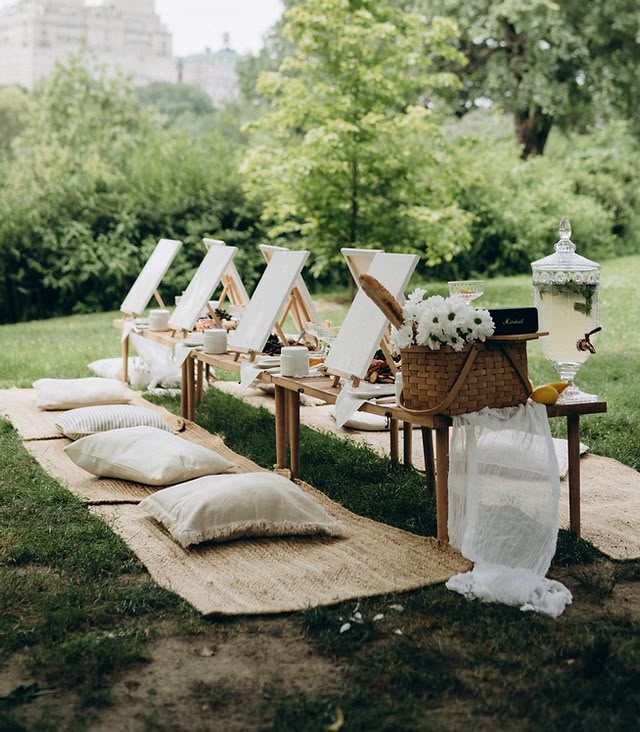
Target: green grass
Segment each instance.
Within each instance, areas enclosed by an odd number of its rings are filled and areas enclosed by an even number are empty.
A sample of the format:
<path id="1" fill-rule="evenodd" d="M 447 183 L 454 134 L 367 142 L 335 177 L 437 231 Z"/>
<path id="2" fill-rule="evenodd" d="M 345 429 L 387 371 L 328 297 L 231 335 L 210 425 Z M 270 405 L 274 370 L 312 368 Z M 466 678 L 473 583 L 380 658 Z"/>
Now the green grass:
<path id="1" fill-rule="evenodd" d="M 293 622 L 315 651 L 333 664 L 339 683 L 326 684 L 314 692 L 289 688 L 276 678 L 266 678 L 247 729 L 258 729 L 256 719 L 264 719 L 261 730 L 325 730 L 344 714 L 344 730 L 457 730 L 497 728 L 501 730 L 626 730 L 636 728 L 640 693 L 640 631 L 638 613 L 609 609 L 621 583 L 640 582 L 640 562 L 610 562 L 589 544 L 561 530 L 552 575 L 572 584 L 577 604 L 556 621 L 505 607 L 470 602 L 440 586 L 311 610 L 293 615 Z M 9 424 L 0 420 L 0 671 L 20 657 L 34 683 L 0 698 L 0 730 L 87 730 L 111 701 L 112 684 L 126 672 L 146 664 L 155 638 L 214 632 L 230 635 L 247 632 L 285 640 L 280 619 L 205 622 L 178 597 L 157 587 L 125 544 L 81 503 L 40 468 Z M 640 398 L 640 346 L 633 334 L 640 303 L 634 280 L 640 256 L 603 264 L 602 319 L 604 330 L 596 353 L 579 373 L 579 384 L 609 401 L 609 413 L 582 419 L 583 438 L 595 451 L 640 469 L 640 438 L 635 425 Z M 302 477 L 355 512 L 423 535 L 435 533 L 435 510 L 421 477 L 359 445 L 302 427 Z M 1 387 L 28 386 L 40 376 L 71 377 L 88 375 L 87 362 L 120 353 L 119 336 L 109 313 L 0 326 Z M 198 410 L 197 420 L 209 430 L 222 433 L 232 448 L 269 468 L 275 461 L 273 416 L 211 389 Z M 530 277 L 489 280 L 481 304 L 522 306 L 531 302 Z M 195 685 L 191 702 L 214 712 L 221 725 L 243 683 L 230 678 L 223 688 Z M 530 371 L 537 384 L 556 376 L 533 346 L 530 353 Z M 175 729 L 154 705 L 145 721 L 145 730 Z M 45 711 L 31 712 L 41 694 L 49 694 Z M 340 311 L 327 309 L 322 315 L 338 323 Z M 177 412 L 177 399 L 155 399 Z M 430 292 L 447 292 L 442 283 Z M 339 630 L 351 618 L 350 631 Z"/>

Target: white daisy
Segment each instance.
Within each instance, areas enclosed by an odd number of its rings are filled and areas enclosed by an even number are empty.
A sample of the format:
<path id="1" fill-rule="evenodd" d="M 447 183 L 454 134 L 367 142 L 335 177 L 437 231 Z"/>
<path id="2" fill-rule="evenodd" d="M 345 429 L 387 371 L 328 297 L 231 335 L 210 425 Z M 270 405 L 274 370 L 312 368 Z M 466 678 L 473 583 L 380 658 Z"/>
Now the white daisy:
<path id="1" fill-rule="evenodd" d="M 401 349 L 409 347 L 413 341 L 413 322 L 406 322 L 398 329 L 392 329 L 391 342 L 396 352 L 399 352 Z"/>

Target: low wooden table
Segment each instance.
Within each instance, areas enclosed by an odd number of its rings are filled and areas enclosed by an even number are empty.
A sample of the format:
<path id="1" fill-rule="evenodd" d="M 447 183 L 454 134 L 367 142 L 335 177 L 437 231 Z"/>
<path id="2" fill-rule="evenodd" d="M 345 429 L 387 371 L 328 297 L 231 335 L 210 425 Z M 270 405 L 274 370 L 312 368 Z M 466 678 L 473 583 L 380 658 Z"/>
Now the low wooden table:
<path id="1" fill-rule="evenodd" d="M 190 402 L 194 394 L 193 385 L 194 373 L 191 361 L 188 356 L 182 364 L 181 381 L 181 417 L 186 418 L 195 409 Z M 142 329 L 133 331 L 140 336 L 158 343 L 168 348 L 173 349 L 184 340 L 183 335 L 172 335 L 172 331 L 152 331 L 148 329 Z M 122 341 L 122 357 L 123 361 L 122 372 L 122 380 L 128 384 L 129 333 Z M 126 324 L 132 322 L 120 318 L 113 321 L 114 326 L 122 330 Z"/>
<path id="2" fill-rule="evenodd" d="M 300 469 L 299 441 L 300 394 L 304 393 L 334 403 L 341 388 L 333 385 L 333 379 L 329 377 L 320 377 L 313 379 L 299 379 L 272 375 L 272 381 L 275 385 L 276 399 L 276 452 L 278 465 L 285 466 L 287 438 L 289 445 L 289 466 L 293 476 L 298 478 Z M 444 415 L 421 417 L 409 413 L 397 405 L 378 405 L 367 402 L 360 409 L 366 412 L 385 415 L 396 421 L 433 429 L 435 434 L 436 452 L 435 490 L 437 517 L 437 538 L 448 541 L 448 480 L 449 458 L 449 428 L 452 423 L 451 418 Z M 548 417 L 565 417 L 567 421 L 569 505 L 570 529 L 576 536 L 580 536 L 580 416 L 607 412 L 607 402 L 599 401 L 565 405 L 546 406 Z"/>
<path id="3" fill-rule="evenodd" d="M 448 541 L 448 481 L 449 459 L 449 429 L 452 424 L 451 418 L 445 415 L 417 416 L 394 404 L 377 404 L 365 401 L 359 411 L 387 417 L 390 421 L 390 451 L 393 459 L 398 459 L 398 436 L 400 423 L 404 424 L 404 462 L 411 465 L 411 426 L 432 429 L 435 436 L 435 479 L 429 484 L 429 476 L 433 474 L 433 454 L 429 465 L 430 434 L 428 438 L 429 446 L 425 451 L 428 487 L 434 489 L 437 514 L 437 538 Z M 265 383 L 271 383 L 275 386 L 276 436 L 276 465 L 283 468 L 288 467 L 293 477 L 300 477 L 300 397 L 303 393 L 335 404 L 341 388 L 330 375 L 299 378 L 263 373 L 259 378 Z M 602 401 L 564 405 L 547 406 L 547 415 L 552 418 L 563 417 L 567 419 L 569 508 L 571 532 L 580 537 L 580 416 L 607 412 L 607 403 Z M 186 360 L 183 382 L 184 400 L 186 406 L 185 417 L 194 420 L 195 407 L 201 396 L 205 370 L 209 365 L 239 374 L 241 362 L 232 354 L 213 355 L 195 351 Z"/>

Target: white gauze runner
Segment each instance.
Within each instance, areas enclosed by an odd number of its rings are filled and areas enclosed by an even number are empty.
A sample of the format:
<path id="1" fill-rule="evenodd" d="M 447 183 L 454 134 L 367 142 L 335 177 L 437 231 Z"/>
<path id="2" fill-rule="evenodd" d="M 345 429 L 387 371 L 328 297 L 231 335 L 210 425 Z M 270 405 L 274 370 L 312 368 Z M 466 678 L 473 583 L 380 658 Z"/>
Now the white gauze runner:
<path id="1" fill-rule="evenodd" d="M 472 571 L 452 577 L 445 585 L 470 599 L 477 598 L 487 602 L 499 602 L 557 617 L 572 600 L 570 591 L 560 583 L 545 578 L 556 548 L 560 484 L 557 460 L 545 406 L 529 402 L 517 407 L 490 409 L 454 417 L 450 448 L 448 528 L 450 543 L 475 564 Z"/>

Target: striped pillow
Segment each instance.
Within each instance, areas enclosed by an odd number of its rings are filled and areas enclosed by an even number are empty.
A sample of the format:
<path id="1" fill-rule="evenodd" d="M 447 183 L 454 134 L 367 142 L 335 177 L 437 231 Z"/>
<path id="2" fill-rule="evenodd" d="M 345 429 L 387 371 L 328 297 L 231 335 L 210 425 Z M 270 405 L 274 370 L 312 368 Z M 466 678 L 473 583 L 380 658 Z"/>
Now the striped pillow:
<path id="1" fill-rule="evenodd" d="M 170 425 L 154 410 L 143 407 L 116 404 L 112 405 L 91 406 L 72 409 L 57 416 L 55 423 L 58 429 L 68 438 L 74 440 L 87 435 L 110 430 L 129 427 L 146 426 L 154 427 L 171 432 L 175 432 Z"/>

